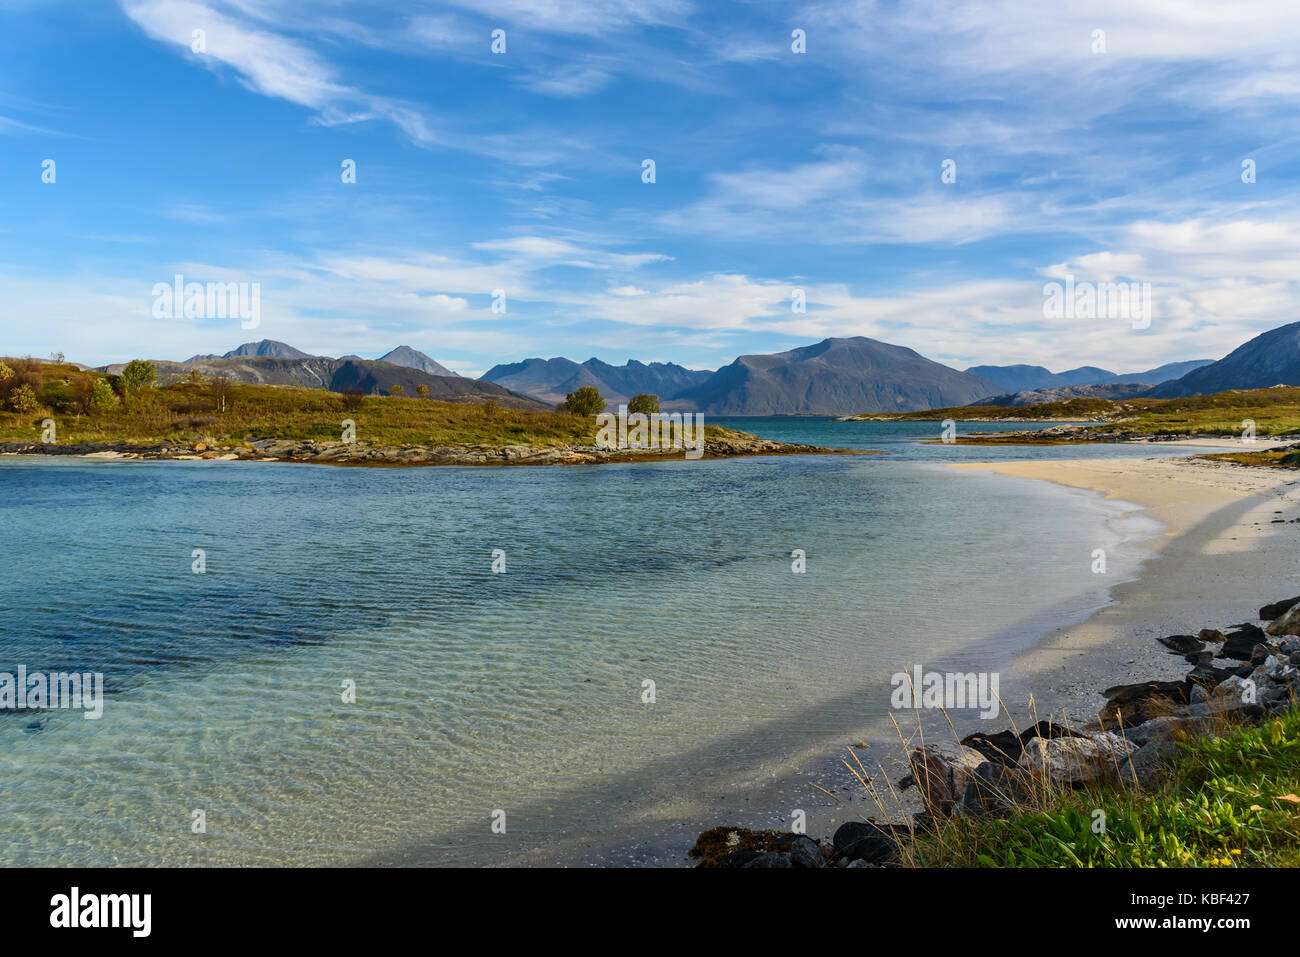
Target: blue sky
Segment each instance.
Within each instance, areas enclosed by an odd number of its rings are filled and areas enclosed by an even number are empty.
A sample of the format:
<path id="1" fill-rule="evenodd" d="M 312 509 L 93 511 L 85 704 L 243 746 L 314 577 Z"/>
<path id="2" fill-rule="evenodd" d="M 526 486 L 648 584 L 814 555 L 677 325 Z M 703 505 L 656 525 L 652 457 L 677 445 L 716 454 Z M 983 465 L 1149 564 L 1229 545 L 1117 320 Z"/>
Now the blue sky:
<path id="1" fill-rule="evenodd" d="M 143 356 L 179 359 L 267 336 L 318 353 L 375 356 L 406 343 L 466 375 L 531 355 L 675 361 L 694 368 L 719 367 L 740 354 L 783 350 L 831 335 L 869 335 L 953 365 L 1029 362 L 1060 369 L 1088 363 L 1127 372 L 1178 359 L 1217 358 L 1256 333 L 1297 319 L 1300 223 L 1297 219 L 1300 15 L 1291 2 L 887 3 L 692 3 L 685 0 L 478 0 L 448 3 L 255 0 L 0 0 L 0 354 L 50 354 L 96 364 Z M 1043 282 L 1069 273 L 1081 280 L 1151 282 L 1155 316 L 1141 331 L 1120 320 L 1044 319 Z M 155 319 L 151 287 L 179 273 L 189 280 L 259 282 L 262 320 L 255 333 L 228 319 Z M 792 289 L 806 292 L 807 312 L 791 312 Z M 1242 160 L 1255 160 L 1257 182 L 1242 183 Z M 506 291 L 506 314 L 491 312 L 494 289 Z M 643 159 L 656 161 L 656 183 L 642 183 Z M 56 182 L 41 182 L 43 160 L 56 160 Z M 340 181 L 345 159 L 356 161 L 357 182 Z M 806 32 L 806 54 L 791 50 L 793 30 Z M 944 160 L 956 162 L 956 183 L 941 182 Z M 506 52 L 491 52 L 495 29 L 505 30 Z M 193 52 L 193 30 L 204 30 L 204 52 Z"/>

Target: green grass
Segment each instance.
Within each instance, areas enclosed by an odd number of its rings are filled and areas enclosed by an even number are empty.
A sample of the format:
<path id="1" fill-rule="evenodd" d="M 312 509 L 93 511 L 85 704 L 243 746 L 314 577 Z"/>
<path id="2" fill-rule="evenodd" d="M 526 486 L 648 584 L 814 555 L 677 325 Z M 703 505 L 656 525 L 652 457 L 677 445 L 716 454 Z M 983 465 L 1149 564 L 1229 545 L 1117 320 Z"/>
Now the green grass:
<path id="1" fill-rule="evenodd" d="M 1088 789 L 1058 794 L 1048 805 L 1006 820 L 972 821 L 955 818 L 914 843 L 909 863 L 918 866 L 1053 867 L 1300 867 L 1300 710 L 1293 710 L 1259 725 L 1235 729 L 1180 745 L 1181 752 L 1161 786 L 1150 793 L 1137 789 L 1130 781 L 1116 780 Z M 1105 812 L 1104 834 L 1093 833 L 1094 811 Z"/>

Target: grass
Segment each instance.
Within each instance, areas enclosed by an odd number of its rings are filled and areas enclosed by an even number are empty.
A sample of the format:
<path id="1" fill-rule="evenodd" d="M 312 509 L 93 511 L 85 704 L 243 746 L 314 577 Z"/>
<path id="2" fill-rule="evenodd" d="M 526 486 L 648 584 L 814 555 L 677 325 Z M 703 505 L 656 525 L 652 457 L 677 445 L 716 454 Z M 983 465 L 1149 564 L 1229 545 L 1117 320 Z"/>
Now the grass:
<path id="1" fill-rule="evenodd" d="M 0 408 L 0 441 L 33 441 L 39 439 L 42 419 L 51 418 L 56 422 L 58 443 L 124 443 L 147 445 L 168 441 L 189 442 L 197 436 L 212 444 L 240 444 L 252 437 L 340 441 L 344 419 L 355 420 L 358 441 L 387 445 L 529 445 L 539 447 L 593 443 L 596 431 L 593 417 L 502 408 L 492 403 L 453 403 L 409 397 L 351 397 L 318 389 L 188 380 L 163 387 L 129 390 L 108 409 L 94 409 L 85 400 L 94 379 L 112 380 L 101 373 L 84 372 L 69 364 L 23 364 L 24 360 L 5 359 L 6 363 L 30 381 L 40 401 L 39 407 L 22 413 Z"/>
<path id="2" fill-rule="evenodd" d="M 1209 395 L 1170 399 L 1139 398 L 1124 400 L 1084 399 L 1016 407 L 984 406 L 961 407 L 868 416 L 872 420 L 969 421 L 1093 421 L 1105 424 L 1081 427 L 1073 438 L 1038 440 L 1047 443 L 1098 441 L 1101 434 L 1111 433 L 1118 427 L 1137 434 L 1161 436 L 1166 435 L 1241 436 L 1247 420 L 1254 421 L 1257 435 L 1277 437 L 1300 437 L 1300 387 L 1284 386 L 1253 390 L 1231 390 Z M 1024 444 L 1024 437 L 1009 435 L 998 436 L 962 437 L 963 442 Z"/>
<path id="3" fill-rule="evenodd" d="M 1202 736 L 1185 736 L 1157 786 L 1144 790 L 1117 767 L 1083 788 L 1071 789 L 1040 780 L 1026 791 L 1015 814 L 1003 819 L 942 818 L 934 829 L 903 843 L 904 867 L 1300 867 L 1300 709 L 1293 708 L 1257 725 L 1210 724 Z M 1104 816 L 1104 828 L 1097 828 L 1099 810 Z"/>
<path id="4" fill-rule="evenodd" d="M 1208 454 L 1199 457 L 1210 460 L 1227 461 L 1245 465 L 1284 468 L 1300 468 L 1300 451 L 1258 451 Z"/>

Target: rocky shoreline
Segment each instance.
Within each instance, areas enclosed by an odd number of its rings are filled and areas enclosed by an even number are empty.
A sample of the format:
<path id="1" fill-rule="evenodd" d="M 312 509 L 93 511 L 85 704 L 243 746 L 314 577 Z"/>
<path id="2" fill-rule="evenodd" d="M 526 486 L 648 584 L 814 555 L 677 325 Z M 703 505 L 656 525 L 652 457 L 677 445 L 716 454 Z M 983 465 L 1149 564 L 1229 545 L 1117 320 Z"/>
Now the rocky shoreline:
<path id="1" fill-rule="evenodd" d="M 149 445 L 126 443 L 74 443 L 0 442 L 0 455 L 63 455 L 105 459 L 194 461 L 201 460 L 283 462 L 370 466 L 573 465 L 682 459 L 682 449 L 612 449 L 583 445 L 536 447 L 525 445 L 492 446 L 484 445 L 382 445 L 377 443 L 254 438 L 240 445 L 199 442 L 165 442 Z M 837 449 L 777 442 L 730 430 L 724 436 L 706 437 L 702 458 L 787 455 L 878 454 L 868 451 Z"/>
<path id="2" fill-rule="evenodd" d="M 916 788 L 925 807 L 903 822 L 849 821 L 818 841 L 804 834 L 721 826 L 702 832 L 690 854 L 699 867 L 750 868 L 900 867 L 904 843 L 951 815 L 975 820 L 1011 816 L 1045 786 L 1074 789 L 1105 779 L 1143 788 L 1155 785 L 1179 750 L 1178 742 L 1213 735 L 1225 727 L 1252 722 L 1292 707 L 1300 700 L 1300 599 L 1299 595 L 1263 606 L 1256 621 L 1156 639 L 1173 655 L 1182 656 L 1192 667 L 1181 681 L 1153 680 L 1112 686 L 1100 692 L 1106 700 L 1094 721 L 1076 729 L 1048 718 L 1026 729 L 973 733 L 950 745 L 928 745 L 907 754 L 911 771 L 894 785 L 899 791 Z"/>

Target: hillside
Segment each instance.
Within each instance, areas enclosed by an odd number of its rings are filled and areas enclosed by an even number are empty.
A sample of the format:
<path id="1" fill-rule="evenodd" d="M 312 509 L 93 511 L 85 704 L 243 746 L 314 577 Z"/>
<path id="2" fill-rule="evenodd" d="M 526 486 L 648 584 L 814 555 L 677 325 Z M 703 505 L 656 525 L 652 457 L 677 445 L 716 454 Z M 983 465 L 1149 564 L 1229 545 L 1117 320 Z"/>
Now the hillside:
<path id="1" fill-rule="evenodd" d="M 664 402 L 665 409 L 696 410 L 718 415 L 835 414 L 854 409 L 866 411 L 907 411 L 962 404 L 999 391 L 994 383 L 980 377 L 960 372 L 925 358 L 913 350 L 863 337 L 826 339 L 814 345 L 775 354 L 742 356 L 713 375 L 705 382 L 680 394 L 675 401 Z"/>
<path id="2" fill-rule="evenodd" d="M 1178 379 L 1159 385 L 1147 394 L 1153 397 L 1165 398 L 1215 393 L 1230 389 L 1260 389 L 1275 385 L 1300 385 L 1300 321 L 1265 332 L 1250 340 L 1219 361 L 1192 371 Z"/>
<path id="3" fill-rule="evenodd" d="M 389 394 L 395 385 L 409 395 L 415 395 L 421 384 L 428 389 L 430 397 L 445 401 L 495 401 L 502 406 L 539 411 L 549 409 L 547 405 L 492 383 L 450 375 L 431 375 L 416 369 L 377 360 L 353 359 L 334 359 L 326 357 L 286 358 L 263 356 L 244 356 L 213 359 L 191 359 L 184 363 L 153 360 L 161 383 L 166 384 L 184 379 L 194 371 L 207 378 L 224 376 L 241 383 L 272 385 L 294 385 L 337 392 L 356 388 L 369 395 Z M 122 365 L 101 367 L 103 372 L 120 373 Z"/>
<path id="4" fill-rule="evenodd" d="M 197 382 L 186 367 L 185 374 L 157 387 L 124 388 L 115 375 L 77 370 L 76 365 L 7 358 L 1 360 L 15 373 L 0 384 L 0 441 L 29 441 L 39 436 L 39 424 L 47 415 L 56 421 L 58 442 L 152 442 L 192 440 L 196 435 L 218 442 L 242 442 L 251 434 L 287 439 L 339 440 L 343 419 L 355 420 L 360 437 L 371 442 L 443 444 L 558 444 L 590 441 L 595 432 L 594 419 L 544 410 L 507 406 L 508 393 L 488 383 L 468 383 L 496 391 L 475 393 L 473 400 L 453 402 L 416 398 L 413 387 L 405 397 L 342 395 L 320 388 L 254 384 L 207 376 L 196 368 Z M 6 399 L 17 385 L 27 385 L 38 404 L 18 413 Z M 463 384 L 466 380 L 435 377 L 383 363 L 371 363 L 427 381 Z M 224 370 L 233 362 L 292 362 L 256 357 L 248 359 L 213 360 Z"/>

